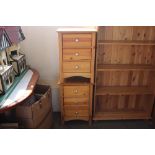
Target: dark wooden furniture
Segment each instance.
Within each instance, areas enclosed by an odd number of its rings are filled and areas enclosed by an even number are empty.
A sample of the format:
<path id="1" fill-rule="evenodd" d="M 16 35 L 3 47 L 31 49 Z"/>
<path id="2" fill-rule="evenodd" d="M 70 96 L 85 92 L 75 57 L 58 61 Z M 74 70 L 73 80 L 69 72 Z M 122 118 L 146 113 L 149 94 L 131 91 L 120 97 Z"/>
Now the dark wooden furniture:
<path id="1" fill-rule="evenodd" d="M 52 127 L 53 122 L 52 117 L 53 113 L 52 108 L 52 97 L 51 90 L 50 86 L 46 85 L 36 85 L 36 86 L 33 92 L 33 95 L 32 95 L 19 105 L 16 108 L 16 116 L 19 123 L 22 128 L 38 128 L 43 129 L 47 128 L 47 129 Z"/>
<path id="2" fill-rule="evenodd" d="M 151 26 L 102 26 L 98 28 L 97 39 L 97 46 L 96 67 L 96 71 L 94 96 L 93 119 L 96 120 L 105 120 L 128 119 L 150 119 L 153 117 L 151 116 L 154 102 L 155 88 L 155 27 Z"/>

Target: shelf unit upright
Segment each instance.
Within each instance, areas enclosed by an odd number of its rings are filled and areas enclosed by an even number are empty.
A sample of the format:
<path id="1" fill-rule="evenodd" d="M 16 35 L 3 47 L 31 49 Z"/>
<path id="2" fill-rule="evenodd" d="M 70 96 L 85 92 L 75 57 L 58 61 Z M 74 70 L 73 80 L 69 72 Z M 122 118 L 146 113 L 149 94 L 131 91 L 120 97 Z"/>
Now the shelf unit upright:
<path id="1" fill-rule="evenodd" d="M 128 119 L 151 119 L 151 116 L 154 102 L 155 88 L 155 27 L 151 26 L 102 26 L 98 28 L 97 37 L 97 51 L 96 62 L 95 85 L 94 95 L 93 120 L 105 120 Z"/>

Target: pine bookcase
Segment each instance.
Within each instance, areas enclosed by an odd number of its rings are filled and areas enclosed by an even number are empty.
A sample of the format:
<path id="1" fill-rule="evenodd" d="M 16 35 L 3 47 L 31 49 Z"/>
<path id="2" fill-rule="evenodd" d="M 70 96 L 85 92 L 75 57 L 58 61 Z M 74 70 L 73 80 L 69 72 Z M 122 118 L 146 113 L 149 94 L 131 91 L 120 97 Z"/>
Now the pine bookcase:
<path id="1" fill-rule="evenodd" d="M 105 120 L 128 119 L 151 119 L 152 110 L 153 110 L 155 90 L 155 27 L 151 26 L 103 26 L 99 27 L 98 26 L 97 39 L 96 66 L 95 71 L 95 83 L 94 94 L 93 117 L 94 120 Z"/>

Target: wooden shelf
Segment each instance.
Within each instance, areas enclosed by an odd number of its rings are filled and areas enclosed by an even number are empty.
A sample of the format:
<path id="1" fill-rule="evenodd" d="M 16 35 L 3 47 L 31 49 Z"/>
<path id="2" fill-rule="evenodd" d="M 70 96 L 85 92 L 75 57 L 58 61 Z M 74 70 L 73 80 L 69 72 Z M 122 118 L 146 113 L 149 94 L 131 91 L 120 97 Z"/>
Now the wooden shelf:
<path id="1" fill-rule="evenodd" d="M 155 41 L 136 41 L 130 40 L 132 41 L 128 40 L 99 40 L 97 44 L 98 45 L 105 45 L 103 44 L 107 45 L 105 44 L 109 45 L 107 44 L 118 45 L 155 45 Z"/>
<path id="2" fill-rule="evenodd" d="M 155 66 L 144 64 L 145 65 L 131 64 L 105 64 L 103 65 L 98 65 L 97 67 L 97 71 L 101 72 L 104 71 L 123 71 L 121 70 L 128 71 L 132 70 L 141 71 L 146 70 L 155 71 Z"/>
<path id="3" fill-rule="evenodd" d="M 93 120 L 115 120 L 122 119 L 120 120 L 127 119 L 151 119 L 151 117 L 147 112 L 138 110 L 136 111 L 135 109 L 134 111 L 130 111 L 114 112 L 95 112 Z"/>
<path id="4" fill-rule="evenodd" d="M 131 87 L 119 86 L 110 86 L 106 87 L 102 86 L 101 87 L 97 87 L 96 90 L 96 95 L 131 95 L 146 94 L 153 94 L 153 90 L 152 92 L 151 88 L 147 87 L 142 86 L 144 87 L 129 86 Z"/>

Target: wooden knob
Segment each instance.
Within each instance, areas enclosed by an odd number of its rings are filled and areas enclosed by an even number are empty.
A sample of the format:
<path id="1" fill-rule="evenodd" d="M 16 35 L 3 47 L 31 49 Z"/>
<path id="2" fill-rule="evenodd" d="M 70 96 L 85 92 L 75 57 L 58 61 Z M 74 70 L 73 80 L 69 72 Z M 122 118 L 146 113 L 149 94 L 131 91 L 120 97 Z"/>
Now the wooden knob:
<path id="1" fill-rule="evenodd" d="M 78 92 L 77 88 L 76 90 L 75 88 L 74 93 L 76 93 L 77 95 Z"/>
<path id="2" fill-rule="evenodd" d="M 79 56 L 79 53 L 77 52 L 76 51 L 75 56 Z"/>
<path id="3" fill-rule="evenodd" d="M 79 39 L 77 38 L 76 37 L 75 42 L 79 42 Z"/>
<path id="4" fill-rule="evenodd" d="M 76 64 L 75 69 L 79 69 L 79 66 L 77 65 Z"/>
<path id="5" fill-rule="evenodd" d="M 75 112 L 75 113 L 75 114 L 77 118 L 79 113 L 77 112 Z"/>

